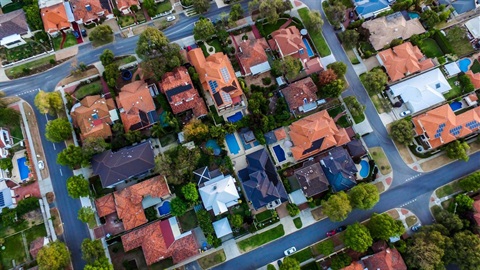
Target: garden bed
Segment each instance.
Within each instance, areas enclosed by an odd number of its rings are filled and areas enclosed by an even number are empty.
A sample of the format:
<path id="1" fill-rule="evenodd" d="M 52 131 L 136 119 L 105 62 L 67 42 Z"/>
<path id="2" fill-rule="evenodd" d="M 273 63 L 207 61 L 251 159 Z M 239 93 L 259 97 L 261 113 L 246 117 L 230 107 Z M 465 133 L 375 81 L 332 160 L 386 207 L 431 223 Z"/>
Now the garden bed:
<path id="1" fill-rule="evenodd" d="M 455 181 L 439 188 L 435 191 L 436 196 L 439 198 L 440 198 L 451 195 L 457 192 L 461 191 L 461 189 L 459 186 L 459 181 Z"/>
<path id="2" fill-rule="evenodd" d="M 22 45 L 11 49 L 3 48 L 1 50 L 0 57 L 4 60 L 3 63 L 4 65 L 10 63 L 15 62 L 35 56 L 46 52 L 45 48 L 43 46 L 36 42 L 27 40 L 27 44 Z"/>
<path id="3" fill-rule="evenodd" d="M 165 13 L 171 11 L 172 7 L 170 0 L 166 0 L 163 2 L 159 3 L 156 5 L 156 9 L 157 15 L 163 13 Z"/>
<path id="4" fill-rule="evenodd" d="M 265 244 L 269 242 L 279 238 L 283 236 L 285 232 L 282 224 L 278 226 L 273 228 L 269 230 L 246 239 L 239 242 L 237 242 L 237 244 L 241 252 L 247 252 L 255 248 Z"/>
<path id="5" fill-rule="evenodd" d="M 410 227 L 417 223 L 418 220 L 417 219 L 415 216 L 408 216 L 406 219 L 406 223 L 408 227 Z"/>
<path id="6" fill-rule="evenodd" d="M 85 96 L 96 95 L 101 94 L 103 91 L 103 86 L 101 82 L 101 80 L 97 80 L 88 84 L 83 85 L 76 89 L 74 93 L 76 99 L 80 100 L 84 98 Z"/>
<path id="7" fill-rule="evenodd" d="M 217 265 L 225 261 L 226 260 L 226 256 L 224 250 L 222 249 L 203 257 L 198 259 L 198 262 L 202 269 L 209 269 L 216 265 Z"/>
<path id="8" fill-rule="evenodd" d="M 121 16 L 117 18 L 119 24 L 121 28 L 125 28 L 127 27 L 135 24 L 135 18 L 134 20 L 133 16 Z"/>
<path id="9" fill-rule="evenodd" d="M 296 259 L 300 263 L 312 258 L 313 255 L 310 247 L 308 247 L 291 255 L 289 256 Z"/>
<path id="10" fill-rule="evenodd" d="M 293 219 L 293 222 L 296 228 L 298 229 L 302 228 L 303 225 L 300 217 L 296 217 L 298 218 Z"/>

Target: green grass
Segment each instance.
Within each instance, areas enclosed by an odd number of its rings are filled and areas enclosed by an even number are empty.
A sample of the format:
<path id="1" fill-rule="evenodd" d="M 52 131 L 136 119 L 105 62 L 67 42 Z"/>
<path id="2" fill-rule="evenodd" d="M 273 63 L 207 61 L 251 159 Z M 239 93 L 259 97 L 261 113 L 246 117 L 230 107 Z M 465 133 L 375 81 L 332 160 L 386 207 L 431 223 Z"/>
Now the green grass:
<path id="1" fill-rule="evenodd" d="M 312 258 L 313 254 L 312 255 L 311 249 L 312 248 L 308 247 L 291 255 L 289 256 L 294 258 L 301 263 L 311 258 Z"/>
<path id="2" fill-rule="evenodd" d="M 451 183 L 437 189 L 435 193 L 436 193 L 437 197 L 440 198 L 453 194 L 453 193 L 461 191 L 461 189 L 459 186 L 459 181 L 455 181 Z"/>
<path id="3" fill-rule="evenodd" d="M 473 73 L 480 73 L 480 63 L 477 58 L 473 63 L 470 69 Z"/>
<path id="4" fill-rule="evenodd" d="M 373 159 L 377 165 L 383 175 L 385 175 L 391 172 L 392 171 L 390 163 L 383 150 L 381 147 L 371 147 L 373 148 L 369 148 L 369 152 L 370 152 Z"/>
<path id="5" fill-rule="evenodd" d="M 287 22 L 288 19 L 284 18 L 280 18 L 275 24 L 268 24 L 268 23 L 263 25 L 263 28 L 265 36 L 266 37 L 272 33 L 273 32 L 279 29 L 283 24 Z"/>
<path id="6" fill-rule="evenodd" d="M 9 269 L 13 267 L 12 260 L 15 260 L 16 266 L 22 263 L 26 260 L 26 256 L 22 239 L 22 234 L 19 233 L 9 237 L 5 238 L 5 242 L 4 245 L 5 249 L 0 251 L 1 262 L 4 268 L 5 269 Z"/>
<path id="7" fill-rule="evenodd" d="M 173 134 L 168 134 L 166 135 L 161 137 L 160 140 L 160 144 L 164 147 L 176 141 L 176 136 Z"/>
<path id="8" fill-rule="evenodd" d="M 183 231 L 189 231 L 197 226 L 198 224 L 197 218 L 194 210 L 192 209 L 184 214 L 183 216 L 178 217 L 179 222 L 181 227 Z"/>
<path id="9" fill-rule="evenodd" d="M 75 97 L 79 100 L 83 99 L 86 96 L 100 94 L 102 93 L 103 88 L 102 84 L 100 80 L 93 82 L 92 83 L 81 86 L 75 91 Z"/>
<path id="10" fill-rule="evenodd" d="M 352 126 L 352 125 L 348 119 L 348 116 L 346 115 L 344 115 L 340 117 L 336 122 L 337 126 L 338 124 L 339 126 L 344 128 Z"/>
<path id="11" fill-rule="evenodd" d="M 118 65 L 119 66 L 120 66 L 133 62 L 137 60 L 135 56 L 131 55 L 130 55 L 126 57 L 121 59 L 115 60 L 114 63 Z"/>
<path id="12" fill-rule="evenodd" d="M 58 37 L 53 38 L 53 43 L 55 51 L 77 45 L 77 41 L 73 34 L 72 33 L 68 33 L 67 35 L 66 33 L 66 39 L 63 48 L 60 48 L 61 43 L 62 39 L 62 35 L 56 36 Z"/>
<path id="13" fill-rule="evenodd" d="M 136 18 L 138 23 L 141 23 L 146 21 L 146 18 L 143 12 L 143 10 L 139 10 L 139 11 L 135 13 Z"/>
<path id="14" fill-rule="evenodd" d="M 452 89 L 448 91 L 448 92 L 444 94 L 445 99 L 449 100 L 452 99 L 453 99 L 461 95 L 462 94 L 462 90 L 460 86 L 461 85 L 455 85 L 455 82 L 458 81 L 457 76 L 450 78 L 447 80 L 449 83 Z"/>
<path id="15" fill-rule="evenodd" d="M 253 236 L 237 243 L 238 246 L 241 251 L 246 252 L 255 248 L 262 245 L 279 238 L 283 236 L 285 233 L 283 226 L 284 225 L 280 225 L 276 227 L 262 233 Z"/>
<path id="16" fill-rule="evenodd" d="M 121 16 L 118 18 L 118 22 L 121 28 L 123 28 L 131 25 L 135 23 L 135 21 L 133 17 L 131 16 Z"/>
<path id="17" fill-rule="evenodd" d="M 198 262 L 202 269 L 209 269 L 216 265 L 221 263 L 225 261 L 226 260 L 226 256 L 223 249 L 222 249 L 203 257 L 198 259 Z"/>
<path id="18" fill-rule="evenodd" d="M 406 218 L 406 222 L 408 227 L 411 227 L 412 226 L 418 221 L 416 217 L 414 216 L 410 216 Z"/>
<path id="19" fill-rule="evenodd" d="M 303 225 L 300 217 L 296 217 L 298 218 L 293 219 L 294 224 L 297 229 L 303 228 L 302 227 Z"/>
<path id="20" fill-rule="evenodd" d="M 222 52 L 222 47 L 219 40 L 217 39 L 212 39 L 207 42 L 207 44 L 214 47 L 215 48 L 215 52 L 210 52 L 208 53 L 213 53 Z"/>
<path id="21" fill-rule="evenodd" d="M 43 224 L 40 224 L 30 228 L 29 230 L 25 231 L 25 235 L 26 237 L 27 243 L 31 243 L 31 242 L 39 237 L 43 237 L 47 236 L 46 227 L 45 229 L 45 224 L 41 223 Z"/>
<path id="22" fill-rule="evenodd" d="M 435 40 L 431 38 L 428 38 L 423 40 L 421 45 L 420 46 L 421 51 L 429 58 L 439 57 L 444 55 L 443 51 L 442 51 Z"/>
<path id="23" fill-rule="evenodd" d="M 268 220 L 272 218 L 272 212 L 271 210 L 267 210 L 265 211 L 260 213 L 256 215 L 255 216 L 256 221 L 261 222 L 266 221 L 264 220 Z"/>
<path id="24" fill-rule="evenodd" d="M 162 3 L 160 3 L 156 5 L 156 10 L 157 14 L 163 13 L 171 10 L 172 8 L 171 2 L 168 0 L 166 0 Z"/>
<path id="25" fill-rule="evenodd" d="M 339 114 L 344 111 L 344 110 L 341 105 L 339 106 L 337 106 L 327 110 L 328 113 L 331 118 L 334 118 Z"/>
<path id="26" fill-rule="evenodd" d="M 446 34 L 447 39 L 450 43 L 454 51 L 457 56 L 462 56 L 467 55 L 473 52 L 474 50 L 471 44 L 466 35 L 465 34 L 462 38 L 458 38 L 449 36 L 450 31 L 449 30 Z"/>
<path id="27" fill-rule="evenodd" d="M 8 76 L 16 78 L 17 77 L 22 75 L 23 74 L 23 70 L 24 68 L 33 69 L 46 65 L 50 64 L 51 59 L 55 60 L 55 56 L 51 54 L 51 56 L 46 57 L 29 62 L 10 68 L 5 71 Z"/>
<path id="28" fill-rule="evenodd" d="M 442 209 L 440 206 L 436 205 L 435 205 L 431 207 L 431 211 L 433 215 L 434 216 L 436 216 L 440 211 L 441 213 Z"/>
<path id="29" fill-rule="evenodd" d="M 310 36 L 317 50 L 321 57 L 323 57 L 327 56 L 331 54 L 331 52 L 321 32 L 314 31 L 310 31 Z M 310 19 L 308 15 L 308 8 L 302 8 L 298 10 L 298 12 L 302 20 L 307 25 Z M 343 0 L 346 1 L 352 3 L 348 0 Z"/>

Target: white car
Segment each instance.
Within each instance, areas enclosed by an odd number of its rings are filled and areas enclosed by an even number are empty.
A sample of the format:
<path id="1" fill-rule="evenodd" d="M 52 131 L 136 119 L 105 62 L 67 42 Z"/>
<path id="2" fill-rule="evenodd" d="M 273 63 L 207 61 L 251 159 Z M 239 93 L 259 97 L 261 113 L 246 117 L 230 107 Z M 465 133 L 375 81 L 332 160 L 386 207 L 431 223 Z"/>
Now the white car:
<path id="1" fill-rule="evenodd" d="M 170 16 L 169 16 L 166 18 L 167 22 L 170 22 L 175 20 L 176 18 L 176 17 L 172 15 Z"/>
<path id="2" fill-rule="evenodd" d="M 44 169 L 44 163 L 41 159 L 39 162 L 38 160 L 38 167 L 41 171 L 42 170 Z"/>
<path id="3" fill-rule="evenodd" d="M 404 117 L 411 114 L 411 111 L 409 110 L 407 110 L 400 113 L 401 118 L 402 117 Z"/>
<path id="4" fill-rule="evenodd" d="M 284 255 L 287 256 L 292 254 L 296 252 L 297 251 L 295 247 L 292 247 L 284 251 Z"/>

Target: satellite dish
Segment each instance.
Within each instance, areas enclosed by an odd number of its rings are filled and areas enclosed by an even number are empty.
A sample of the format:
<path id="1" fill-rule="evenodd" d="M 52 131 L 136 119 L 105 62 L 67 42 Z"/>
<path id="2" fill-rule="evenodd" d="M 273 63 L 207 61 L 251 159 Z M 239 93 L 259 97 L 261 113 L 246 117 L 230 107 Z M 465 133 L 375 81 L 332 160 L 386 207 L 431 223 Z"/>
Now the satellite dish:
<path id="1" fill-rule="evenodd" d="M 308 32 L 307 29 L 301 29 L 300 32 L 302 36 L 306 36 Z"/>

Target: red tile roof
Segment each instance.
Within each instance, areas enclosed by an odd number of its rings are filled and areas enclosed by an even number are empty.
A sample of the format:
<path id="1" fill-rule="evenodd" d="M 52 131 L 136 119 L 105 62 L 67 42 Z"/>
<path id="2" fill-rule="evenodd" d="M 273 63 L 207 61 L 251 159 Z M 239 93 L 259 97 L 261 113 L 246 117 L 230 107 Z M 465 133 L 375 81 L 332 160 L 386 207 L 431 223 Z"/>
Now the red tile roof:
<path id="1" fill-rule="evenodd" d="M 113 193 L 112 193 L 95 200 L 95 202 L 97 213 L 99 217 L 103 217 L 116 212 L 116 207 Z"/>
<path id="2" fill-rule="evenodd" d="M 399 252 L 395 249 L 386 248 L 388 249 L 377 253 L 373 255 L 363 259 L 362 260 L 364 264 L 365 268 L 371 269 L 392 270 L 408 270 L 403 259 Z"/>
<path id="3" fill-rule="evenodd" d="M 112 124 L 109 111 L 115 108 L 113 100 L 107 100 L 99 95 L 92 96 L 88 96 L 81 100 L 79 106 L 74 106 L 71 112 L 72 121 L 74 126 L 80 128 L 81 133 L 80 135 L 82 140 L 91 137 L 98 137 L 107 138 L 111 136 L 112 134 L 110 125 Z"/>
<path id="4" fill-rule="evenodd" d="M 316 93 L 318 89 L 311 78 L 308 77 L 301 80 L 295 82 L 289 85 L 281 91 L 284 95 L 290 109 L 294 111 L 298 109 L 300 106 L 304 105 L 304 99 L 306 99 L 308 103 L 315 102 L 317 98 Z"/>
<path id="5" fill-rule="evenodd" d="M 149 90 L 147 83 L 140 81 L 135 81 L 122 87 L 120 92 L 116 100 L 119 108 L 122 122 L 127 133 L 134 125 L 141 123 L 140 112 L 149 113 L 147 112 L 155 111 L 155 105 L 152 97 Z M 144 128 L 148 126 L 143 126 L 140 128 Z"/>
<path id="6" fill-rule="evenodd" d="M 105 11 L 102 7 L 99 0 L 70 0 L 70 4 L 72 8 L 74 16 L 76 21 L 82 20 L 84 24 L 99 19 L 99 16 L 104 15 Z M 89 8 L 86 7 L 89 6 Z"/>
<path id="7" fill-rule="evenodd" d="M 39 237 L 30 243 L 30 247 L 29 251 L 33 258 L 36 259 L 36 257 L 39 251 L 45 244 L 49 242 L 45 237 Z"/>
<path id="8" fill-rule="evenodd" d="M 304 63 L 304 69 L 307 75 L 308 75 L 320 72 L 324 70 L 324 68 L 321 62 L 319 57 L 315 57 L 315 58 L 310 59 L 305 62 Z"/>
<path id="9" fill-rule="evenodd" d="M 130 8 L 130 7 L 135 5 L 138 6 L 140 5 L 138 0 L 116 0 L 117 6 L 120 11 Z"/>
<path id="10" fill-rule="evenodd" d="M 475 89 L 480 89 L 480 73 L 474 73 L 470 70 L 468 70 L 465 74 L 469 77 L 471 81 L 474 86 Z"/>
<path id="11" fill-rule="evenodd" d="M 269 42 L 271 48 L 280 52 L 282 58 L 286 56 L 291 55 L 297 58 L 309 59 L 306 46 L 303 42 L 302 37 L 299 30 L 294 26 L 290 26 L 290 27 L 282 29 L 277 30 L 271 33 L 272 38 Z M 304 50 L 302 54 L 298 54 L 300 50 Z"/>
<path id="12" fill-rule="evenodd" d="M 65 8 L 63 2 L 61 3 L 47 7 L 41 9 L 40 14 L 41 12 L 42 19 L 44 26 L 45 31 L 48 33 L 54 33 L 63 29 L 69 28 L 72 26 L 68 20 Z"/>
<path id="13" fill-rule="evenodd" d="M 362 264 L 360 263 L 362 262 L 355 261 L 353 262 L 348 266 L 341 269 L 344 270 L 364 270 L 364 268 Z"/>
<path id="14" fill-rule="evenodd" d="M 264 38 L 259 39 L 255 39 L 247 40 L 242 41 L 239 45 L 240 52 L 237 55 L 241 66 L 242 66 L 244 75 L 248 75 L 252 73 L 250 68 L 268 61 L 268 58 L 264 50 L 269 48 L 267 43 Z"/>

